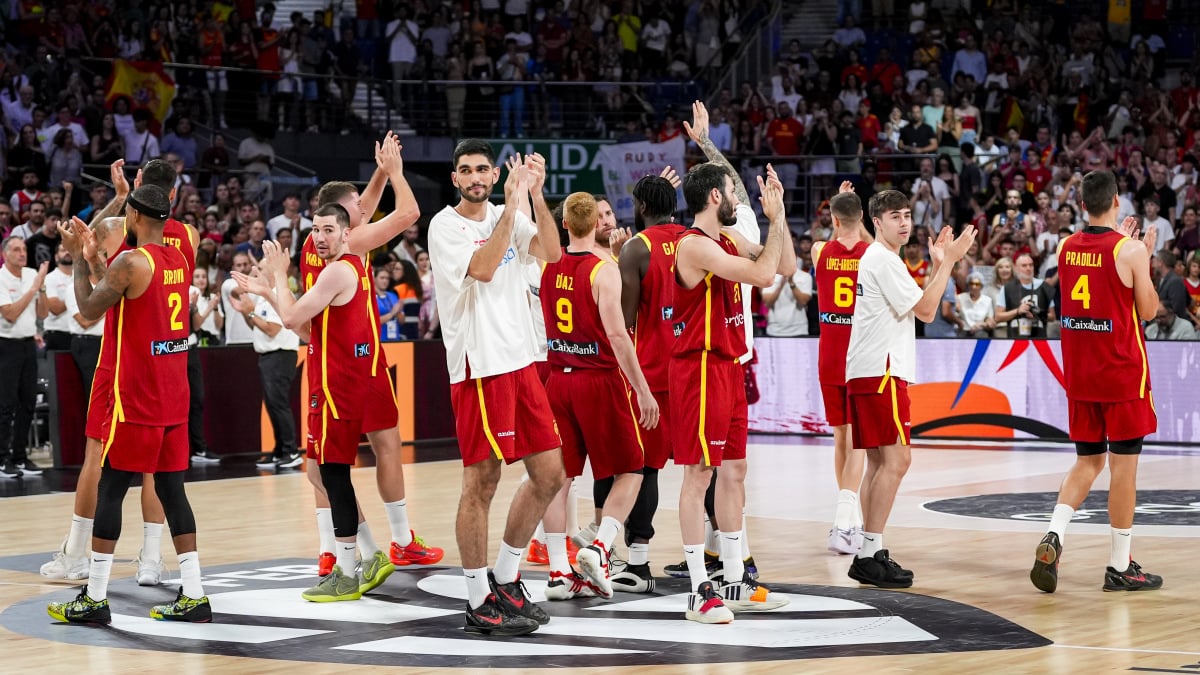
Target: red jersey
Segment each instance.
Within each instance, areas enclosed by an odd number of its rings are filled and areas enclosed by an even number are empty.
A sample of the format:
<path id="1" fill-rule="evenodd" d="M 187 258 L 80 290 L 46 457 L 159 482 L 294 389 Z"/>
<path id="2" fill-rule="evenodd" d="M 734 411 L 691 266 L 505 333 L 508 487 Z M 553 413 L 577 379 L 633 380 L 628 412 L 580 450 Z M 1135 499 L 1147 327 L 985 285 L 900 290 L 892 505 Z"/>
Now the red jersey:
<path id="1" fill-rule="evenodd" d="M 300 266 L 299 265 L 304 292 L 310 290 L 327 264 L 317 253 L 311 234 L 306 239 L 302 247 Z M 389 366 L 380 344 L 380 336 L 378 328 L 380 323 L 376 304 L 373 299 L 367 306 L 367 313 L 369 322 L 378 329 L 374 331 L 374 340 L 371 351 L 372 355 L 370 376 L 375 377 L 381 369 L 386 370 Z M 359 263 L 363 266 L 368 280 L 371 297 L 375 298 L 374 273 L 369 263 L 363 263 L 360 258 Z"/>
<path id="2" fill-rule="evenodd" d="M 845 373 L 846 359 L 852 326 L 856 295 L 859 261 L 870 244 L 861 240 L 848 250 L 840 241 L 834 240 L 827 243 L 818 243 L 819 249 L 814 250 L 817 266 L 815 270 L 815 277 L 820 324 L 818 369 L 820 383 L 824 385 L 839 386 L 845 385 Z"/>
<path id="3" fill-rule="evenodd" d="M 334 419 L 358 419 L 363 415 L 370 389 L 367 385 L 372 373 L 378 350 L 379 329 L 364 305 L 375 306 L 375 296 L 368 271 L 358 256 L 346 253 L 331 264 L 346 264 L 352 268 L 358 280 L 355 294 L 351 300 L 343 305 L 329 306 L 311 320 L 311 327 L 307 371 L 314 404 L 317 399 L 317 392 L 321 392 Z"/>
<path id="4" fill-rule="evenodd" d="M 905 264 L 910 275 L 920 288 L 925 288 L 930 271 L 930 262 L 927 260 L 922 260 L 915 266 L 911 264 L 905 258 Z"/>
<path id="5" fill-rule="evenodd" d="M 191 276 L 187 263 L 178 249 L 165 245 L 149 244 L 132 250 L 128 255 L 144 255 L 151 266 L 151 281 L 144 293 L 135 299 L 123 298 L 110 310 L 105 323 L 99 362 L 111 364 L 114 370 L 113 410 L 116 421 L 151 426 L 173 426 L 187 421 L 189 408 L 187 381 L 187 338 L 190 331 L 190 319 L 188 311 Z"/>
<path id="6" fill-rule="evenodd" d="M 1194 284 L 1190 279 L 1185 278 L 1185 287 L 1187 290 L 1191 299 L 1192 308 L 1200 307 L 1200 280 Z"/>
<path id="7" fill-rule="evenodd" d="M 545 322 L 549 364 L 555 368 L 616 369 L 618 364 L 600 317 L 598 305 L 593 296 L 593 283 L 597 273 L 606 262 L 590 252 L 569 252 L 564 250 L 562 258 L 558 262 L 546 264 L 543 268 L 539 295 Z"/>
<path id="8" fill-rule="evenodd" d="M 190 275 L 194 267 L 196 255 L 192 245 L 188 225 L 169 217 L 164 223 L 163 238 L 164 244 L 169 245 L 177 249 L 183 254 L 189 275 Z M 123 238 L 121 244 L 116 252 L 109 256 L 108 261 L 109 265 L 122 252 L 135 249 Z"/>
<path id="9" fill-rule="evenodd" d="M 1150 379 L 1144 339 L 1134 301 L 1133 289 L 1124 285 L 1119 276 L 1116 265 L 1117 255 L 1129 239 L 1109 228 L 1089 227 L 1063 240 L 1059 252 L 1061 345 L 1067 396 L 1072 399 L 1082 401 L 1119 402 L 1146 398 L 1150 392 Z"/>
<path id="10" fill-rule="evenodd" d="M 746 351 L 746 344 L 740 284 L 709 274 L 692 289 L 685 288 L 676 281 L 674 292 L 673 316 L 675 333 L 674 356 L 681 357 L 710 353 L 722 360 L 738 361 Z M 730 237 L 722 233 L 716 243 L 730 255 L 738 255 L 737 246 Z M 675 248 L 689 236 L 709 236 L 695 227 L 685 230 L 678 235 Z"/>
<path id="11" fill-rule="evenodd" d="M 635 237 L 649 249 L 649 259 L 646 273 L 642 280 L 635 328 L 633 336 L 639 362 L 651 390 L 655 392 L 664 392 L 668 390 L 668 359 L 663 356 L 672 353 L 676 335 L 674 331 L 674 291 L 673 270 L 676 239 L 686 229 L 677 223 L 666 223 L 649 227 Z"/>

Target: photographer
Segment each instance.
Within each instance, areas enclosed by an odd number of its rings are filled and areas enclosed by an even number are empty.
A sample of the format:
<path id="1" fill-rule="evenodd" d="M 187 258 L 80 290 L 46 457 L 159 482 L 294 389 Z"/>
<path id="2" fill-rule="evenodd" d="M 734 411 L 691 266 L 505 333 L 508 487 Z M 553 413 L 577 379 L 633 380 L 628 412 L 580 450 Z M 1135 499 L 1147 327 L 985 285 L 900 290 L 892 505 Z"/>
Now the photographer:
<path id="1" fill-rule="evenodd" d="M 1054 298 L 1053 288 L 1034 277 L 1034 262 L 1031 254 L 1025 253 L 1017 256 L 1014 267 L 1016 278 L 1004 286 L 1000 301 L 995 311 L 995 323 L 1000 324 L 1007 324 L 1007 333 L 1010 338 L 1045 338 L 1047 322 Z"/>

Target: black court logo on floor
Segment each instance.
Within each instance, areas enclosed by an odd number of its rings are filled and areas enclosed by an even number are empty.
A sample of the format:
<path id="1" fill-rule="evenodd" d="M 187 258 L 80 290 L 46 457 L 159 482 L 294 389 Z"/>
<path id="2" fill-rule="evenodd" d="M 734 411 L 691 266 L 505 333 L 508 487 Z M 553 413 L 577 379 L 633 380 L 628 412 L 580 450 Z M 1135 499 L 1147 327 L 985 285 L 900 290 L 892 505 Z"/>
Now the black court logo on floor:
<path id="1" fill-rule="evenodd" d="M 0 625 L 16 634 L 81 645 L 334 663 L 428 667 L 596 667 L 733 662 L 1012 649 L 1045 646 L 1050 641 L 998 616 L 967 605 L 912 593 L 833 587 L 778 584 L 771 589 L 790 598 L 789 606 L 770 612 L 738 615 L 733 624 L 714 627 L 684 620 L 686 580 L 663 579 L 656 595 L 618 593 L 614 599 L 541 603 L 552 619 L 532 635 L 513 638 L 487 638 L 463 632 L 466 588 L 458 568 L 399 570 L 374 592 L 358 601 L 316 604 L 303 601 L 299 593 L 314 582 L 315 566 L 303 560 L 279 560 L 252 564 L 209 568 L 203 578 L 215 615 L 213 624 L 161 623 L 147 618 L 150 605 L 172 601 L 178 586 L 138 587 L 131 578 L 115 580 L 108 591 L 114 624 L 109 628 L 57 624 L 45 612 L 47 602 L 72 599 L 77 591 L 68 588 L 15 604 L 0 615 Z M 526 584 L 534 601 L 544 600 L 545 573 L 526 572 Z"/>
<path id="2" fill-rule="evenodd" d="M 1009 493 L 967 496 L 928 502 L 922 506 L 927 510 L 956 515 L 992 519 L 1046 522 L 1050 520 L 1057 497 L 1057 492 Z M 1200 526 L 1200 490 L 1138 490 L 1134 524 L 1147 525 Z M 1108 491 L 1092 491 L 1076 513 L 1072 522 L 1088 524 L 1109 524 L 1107 509 Z"/>

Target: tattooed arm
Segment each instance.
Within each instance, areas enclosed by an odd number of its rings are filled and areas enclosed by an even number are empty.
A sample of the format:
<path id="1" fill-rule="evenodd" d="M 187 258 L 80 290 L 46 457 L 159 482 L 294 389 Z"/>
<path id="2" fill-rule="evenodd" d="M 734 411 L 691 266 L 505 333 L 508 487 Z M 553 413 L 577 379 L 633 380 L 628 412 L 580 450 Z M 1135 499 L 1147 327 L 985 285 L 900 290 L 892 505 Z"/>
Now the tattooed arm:
<path id="1" fill-rule="evenodd" d="M 709 121 L 708 112 L 703 102 L 697 101 L 693 103 L 693 119 L 691 123 L 684 121 L 682 126 L 691 138 L 701 149 L 709 161 L 722 166 L 728 173 L 733 180 L 734 194 L 740 204 L 750 205 L 748 193 L 739 172 L 719 150 L 709 136 Z"/>

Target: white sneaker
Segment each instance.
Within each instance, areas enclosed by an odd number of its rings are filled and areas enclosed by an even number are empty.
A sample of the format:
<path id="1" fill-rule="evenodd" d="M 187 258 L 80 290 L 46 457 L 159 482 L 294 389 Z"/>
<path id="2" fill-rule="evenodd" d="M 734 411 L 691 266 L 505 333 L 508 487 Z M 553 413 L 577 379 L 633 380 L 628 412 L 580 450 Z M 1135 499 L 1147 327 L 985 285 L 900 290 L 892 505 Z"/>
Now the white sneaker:
<path id="1" fill-rule="evenodd" d="M 40 573 L 44 578 L 60 580 L 75 580 L 88 579 L 90 572 L 90 565 L 87 557 L 77 558 L 71 558 L 66 555 L 65 550 L 66 541 L 64 541 L 62 550 L 54 553 L 51 560 L 40 567 Z"/>
<path id="2" fill-rule="evenodd" d="M 790 600 L 773 595 L 765 586 L 759 585 L 747 576 L 742 581 L 722 585 L 718 591 L 726 607 L 735 612 L 762 612 L 777 609 L 789 604 Z"/>
<path id="3" fill-rule="evenodd" d="M 139 558 L 135 560 L 138 567 L 136 578 L 139 586 L 153 586 L 161 584 L 166 570 L 165 565 L 161 558 L 156 561 L 145 561 L 141 559 L 141 553 L 139 553 Z"/>
<path id="4" fill-rule="evenodd" d="M 550 580 L 545 591 L 545 596 L 548 600 L 555 601 L 569 600 L 577 598 L 586 598 L 597 597 L 591 583 L 574 571 L 569 576 L 558 572 L 550 572 Z"/>
<path id="5" fill-rule="evenodd" d="M 626 565 L 618 572 L 614 564 L 610 563 L 611 582 L 614 589 L 629 593 L 650 593 L 654 591 L 655 581 L 650 572 L 649 564 L 637 566 Z"/>
<path id="6" fill-rule="evenodd" d="M 861 531 L 859 531 L 856 538 L 856 530 L 852 529 L 843 530 L 835 527 L 829 531 L 828 550 L 836 553 L 845 555 L 858 553 L 861 548 Z"/>
<path id="7" fill-rule="evenodd" d="M 598 526 L 594 521 L 571 536 L 571 539 L 580 550 L 592 544 L 595 539 L 598 532 Z"/>
<path id="8" fill-rule="evenodd" d="M 595 588 L 599 596 L 610 600 L 613 596 L 613 587 L 609 576 L 608 555 L 606 548 L 603 543 L 596 541 L 585 548 L 581 548 L 576 555 L 576 560 L 582 574 Z"/>
<path id="9" fill-rule="evenodd" d="M 732 623 L 734 619 L 733 612 L 725 606 L 721 598 L 714 589 L 712 583 L 707 581 L 701 584 L 697 592 L 688 594 L 688 607 L 685 615 L 687 620 L 710 624 L 725 624 Z"/>

